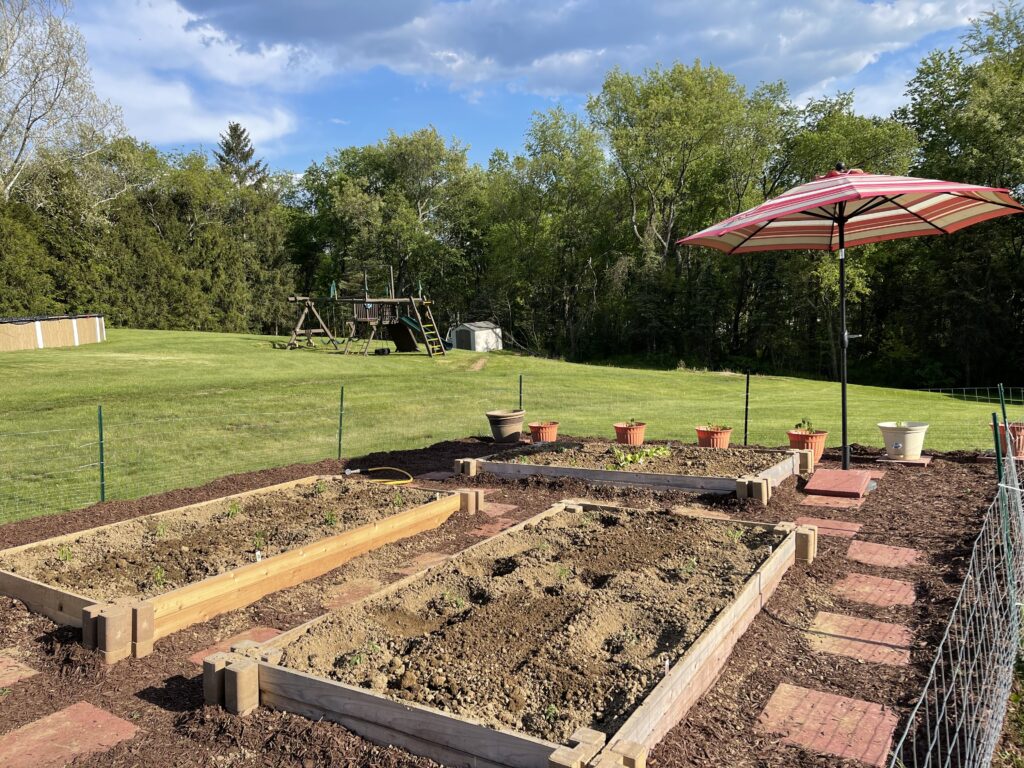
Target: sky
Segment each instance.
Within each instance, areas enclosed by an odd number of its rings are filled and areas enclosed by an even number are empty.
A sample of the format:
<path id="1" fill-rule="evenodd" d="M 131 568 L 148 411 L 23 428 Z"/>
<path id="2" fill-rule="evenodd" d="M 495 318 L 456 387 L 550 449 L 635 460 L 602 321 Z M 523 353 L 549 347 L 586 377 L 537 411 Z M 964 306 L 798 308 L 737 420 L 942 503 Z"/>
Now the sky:
<path id="1" fill-rule="evenodd" d="M 470 160 L 484 164 L 495 148 L 518 152 L 533 113 L 558 105 L 579 112 L 612 66 L 638 73 L 649 67 L 697 60 L 723 68 L 751 88 L 764 81 L 785 80 L 797 101 L 852 88 L 859 113 L 885 115 L 902 102 L 906 83 L 923 55 L 932 49 L 953 47 L 971 19 L 991 8 L 991 1 L 762 0 L 701 2 L 665 0 L 241 0 L 78 0 L 71 17 L 84 33 L 97 92 L 121 107 L 129 133 L 164 150 L 214 147 L 230 119 L 247 127 L 258 151 L 276 171 L 301 171 L 341 147 L 378 142 L 392 130 L 402 133 L 429 125 L 469 146 Z"/>

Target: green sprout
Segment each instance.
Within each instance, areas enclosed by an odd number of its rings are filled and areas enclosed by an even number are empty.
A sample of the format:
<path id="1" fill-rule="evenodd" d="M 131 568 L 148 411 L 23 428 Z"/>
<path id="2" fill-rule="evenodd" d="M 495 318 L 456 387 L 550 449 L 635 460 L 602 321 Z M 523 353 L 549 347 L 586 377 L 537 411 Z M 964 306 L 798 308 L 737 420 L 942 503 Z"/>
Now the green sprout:
<path id="1" fill-rule="evenodd" d="M 336 512 L 333 510 L 328 510 L 323 517 L 324 525 L 328 527 L 332 527 L 336 526 L 338 522 L 338 518 Z"/>
<path id="2" fill-rule="evenodd" d="M 232 519 L 236 518 L 241 511 L 241 506 L 238 501 L 233 501 L 229 504 L 226 515 L 228 519 Z"/>
<path id="3" fill-rule="evenodd" d="M 9 687 L 0 687 L 0 700 L 7 697 L 13 690 Z"/>
<path id="4" fill-rule="evenodd" d="M 731 528 L 726 531 L 727 537 L 734 543 L 739 543 L 743 536 L 744 531 L 740 528 Z"/>
<path id="5" fill-rule="evenodd" d="M 257 531 L 253 537 L 253 548 L 258 551 L 261 551 L 265 549 L 267 545 L 267 539 L 266 534 L 262 531 Z"/>
<path id="6" fill-rule="evenodd" d="M 158 565 L 153 569 L 152 576 L 153 584 L 158 587 L 163 587 L 166 579 L 166 573 L 163 567 Z"/>
<path id="7" fill-rule="evenodd" d="M 70 562 L 73 558 L 73 553 L 70 545 L 63 544 L 58 547 L 58 557 L 61 562 Z"/>
<path id="8" fill-rule="evenodd" d="M 155 532 L 155 536 L 158 538 L 162 538 L 166 535 L 168 531 L 168 527 L 166 522 L 162 521 L 156 525 Z"/>
<path id="9" fill-rule="evenodd" d="M 553 723 L 558 717 L 560 713 L 557 707 L 553 704 L 549 704 L 545 708 L 543 714 L 545 718 L 549 723 Z"/>
<path id="10" fill-rule="evenodd" d="M 319 497 L 324 495 L 327 490 L 327 486 L 325 482 L 321 479 L 316 481 L 314 485 L 313 492 L 314 496 Z"/>
<path id="11" fill-rule="evenodd" d="M 402 492 L 399 490 L 395 490 L 393 498 L 392 503 L 395 508 L 400 508 L 404 506 L 404 498 Z"/>
<path id="12" fill-rule="evenodd" d="M 571 572 L 569 568 L 561 564 L 558 568 L 556 573 L 558 580 L 564 582 L 568 580 Z"/>
<path id="13" fill-rule="evenodd" d="M 623 468 L 636 464 L 641 465 L 649 459 L 658 458 L 664 458 L 670 456 L 671 452 L 667 447 L 661 446 L 647 446 L 631 451 L 623 449 L 617 446 L 613 446 L 612 451 L 615 458 L 614 467 Z"/>

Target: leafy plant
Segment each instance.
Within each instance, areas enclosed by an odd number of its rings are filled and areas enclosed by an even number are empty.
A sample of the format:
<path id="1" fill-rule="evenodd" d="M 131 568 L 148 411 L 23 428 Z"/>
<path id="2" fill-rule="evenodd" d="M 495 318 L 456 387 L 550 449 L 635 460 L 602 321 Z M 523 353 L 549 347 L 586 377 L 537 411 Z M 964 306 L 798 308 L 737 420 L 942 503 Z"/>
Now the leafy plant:
<path id="1" fill-rule="evenodd" d="M 717 431 L 721 431 L 730 430 L 731 426 L 723 424 L 708 423 L 702 428 L 709 430 Z"/>
<path id="2" fill-rule="evenodd" d="M 328 510 L 323 517 L 324 525 L 330 527 L 337 525 L 338 519 L 336 512 L 333 510 Z"/>
<path id="3" fill-rule="evenodd" d="M 570 569 L 564 565 L 560 565 L 558 568 L 556 573 L 558 580 L 563 582 L 568 580 L 571 573 Z"/>
<path id="4" fill-rule="evenodd" d="M 794 429 L 804 431 L 808 433 L 818 433 L 822 431 L 815 428 L 810 418 L 805 417 L 795 424 Z"/>
<path id="5" fill-rule="evenodd" d="M 253 537 L 253 548 L 258 551 L 262 551 L 266 549 L 267 543 L 267 538 L 265 532 L 257 531 Z"/>
<path id="6" fill-rule="evenodd" d="M 553 723 L 558 717 L 560 713 L 557 707 L 553 704 L 549 704 L 545 708 L 543 714 L 545 718 L 549 723 Z"/>
<path id="7" fill-rule="evenodd" d="M 404 497 L 401 490 L 396 489 L 393 496 L 392 503 L 395 508 L 400 508 L 405 505 Z"/>
<path id="8" fill-rule="evenodd" d="M 327 486 L 325 482 L 321 479 L 314 484 L 313 493 L 315 497 L 320 497 L 324 495 L 327 490 Z"/>
<path id="9" fill-rule="evenodd" d="M 158 565 L 153 569 L 152 576 L 152 582 L 157 587 L 163 587 L 166 581 L 166 574 L 165 570 L 162 566 Z"/>
<path id="10" fill-rule="evenodd" d="M 696 556 L 691 556 L 681 569 L 684 574 L 688 576 L 693 574 L 697 568 L 698 562 Z"/>
<path id="11" fill-rule="evenodd" d="M 66 544 L 61 544 L 58 549 L 58 559 L 62 562 L 70 562 L 73 558 L 72 548 Z"/>
<path id="12" fill-rule="evenodd" d="M 726 536 L 734 543 L 739 543 L 743 536 L 744 531 L 740 528 L 731 528 L 726 531 Z"/>
<path id="13" fill-rule="evenodd" d="M 162 521 L 156 524 L 155 533 L 156 538 L 162 538 L 166 535 L 168 531 L 168 527 L 166 522 Z"/>
<path id="14" fill-rule="evenodd" d="M 0 687 L 0 699 L 2 699 L 9 695 L 13 690 L 9 687 Z"/>
<path id="15" fill-rule="evenodd" d="M 665 458 L 671 455 L 671 451 L 666 446 L 647 446 L 631 450 L 624 449 L 617 446 L 612 446 L 612 451 L 615 458 L 614 465 L 621 469 L 633 465 L 642 465 L 646 460 L 654 458 Z"/>
<path id="16" fill-rule="evenodd" d="M 228 519 L 232 519 L 236 518 L 241 511 L 241 505 L 236 501 L 232 501 L 229 505 L 227 510 L 226 515 Z"/>

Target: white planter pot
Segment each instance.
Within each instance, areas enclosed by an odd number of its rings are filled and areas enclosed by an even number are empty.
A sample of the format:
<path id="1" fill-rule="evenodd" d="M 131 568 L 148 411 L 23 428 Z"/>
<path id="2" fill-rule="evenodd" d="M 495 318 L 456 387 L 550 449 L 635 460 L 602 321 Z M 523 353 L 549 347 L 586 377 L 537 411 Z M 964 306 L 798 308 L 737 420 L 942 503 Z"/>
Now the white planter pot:
<path id="1" fill-rule="evenodd" d="M 907 421 L 898 426 L 896 422 L 882 422 L 877 424 L 883 436 L 887 456 L 892 459 L 905 460 L 915 460 L 921 457 L 925 435 L 930 424 L 922 422 L 915 422 Z"/>

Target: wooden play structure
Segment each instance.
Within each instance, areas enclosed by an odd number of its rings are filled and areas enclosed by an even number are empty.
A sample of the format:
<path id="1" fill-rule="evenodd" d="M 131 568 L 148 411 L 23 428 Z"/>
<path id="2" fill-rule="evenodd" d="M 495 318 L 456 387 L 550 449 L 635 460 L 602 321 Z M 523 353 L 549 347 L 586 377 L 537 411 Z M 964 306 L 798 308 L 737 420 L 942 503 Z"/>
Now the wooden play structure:
<path id="1" fill-rule="evenodd" d="M 375 298 L 366 294 L 361 297 L 328 297 L 290 296 L 287 301 L 301 304 L 303 308 L 287 345 L 291 350 L 301 345 L 315 347 L 314 337 L 319 337 L 324 344 L 330 344 L 341 353 L 367 355 L 374 342 L 393 342 L 398 352 L 418 352 L 420 342 L 424 345 L 428 356 L 446 355 L 446 350 L 432 312 L 432 301 L 422 296 Z M 317 303 L 331 303 L 334 317 L 340 314 L 333 331 L 318 310 Z M 337 328 L 343 322 L 345 329 L 344 337 L 337 332 Z M 385 354 L 391 350 L 379 346 L 375 353 Z"/>

